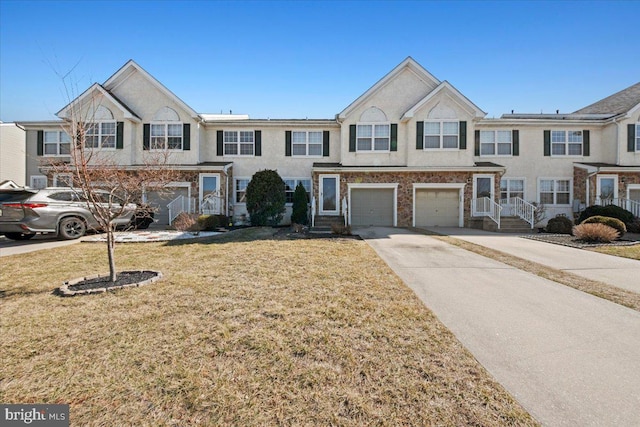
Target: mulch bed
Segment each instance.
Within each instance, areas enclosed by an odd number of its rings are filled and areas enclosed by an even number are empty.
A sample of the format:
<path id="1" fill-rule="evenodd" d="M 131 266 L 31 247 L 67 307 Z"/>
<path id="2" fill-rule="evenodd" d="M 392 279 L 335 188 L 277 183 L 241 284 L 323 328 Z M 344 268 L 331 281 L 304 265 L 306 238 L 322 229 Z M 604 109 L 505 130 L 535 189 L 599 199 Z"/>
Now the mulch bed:
<path id="1" fill-rule="evenodd" d="M 623 239 L 611 242 L 612 243 L 587 243 L 582 241 L 571 235 L 565 234 L 538 234 L 536 235 L 525 235 L 521 237 L 544 242 L 582 249 L 607 246 L 630 246 L 640 244 L 640 241 L 629 239 Z"/>
<path id="2" fill-rule="evenodd" d="M 292 227 L 287 226 L 285 227 L 278 227 L 276 232 L 273 237 L 280 240 L 314 239 L 338 239 L 361 240 L 360 235 L 345 235 L 330 233 L 313 233 L 307 228 L 297 233 Z"/>
<path id="3" fill-rule="evenodd" d="M 81 278 L 68 281 L 62 286 L 53 292 L 60 296 L 72 296 L 106 292 L 106 291 L 111 290 L 142 286 L 159 280 L 162 276 L 161 272 L 149 270 L 140 270 L 138 271 L 125 271 L 117 273 L 117 278 L 115 282 L 110 281 L 109 276 L 105 275 L 101 276 L 99 275 Z"/>

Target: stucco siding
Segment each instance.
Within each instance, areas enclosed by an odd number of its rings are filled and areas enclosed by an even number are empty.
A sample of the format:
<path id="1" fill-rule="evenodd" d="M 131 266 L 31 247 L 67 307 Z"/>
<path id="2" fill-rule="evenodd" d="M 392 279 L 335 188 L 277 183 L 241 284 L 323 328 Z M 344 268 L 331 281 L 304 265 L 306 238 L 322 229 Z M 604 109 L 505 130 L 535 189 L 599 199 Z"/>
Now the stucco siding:
<path id="1" fill-rule="evenodd" d="M 23 128 L 19 127 L 13 123 L 1 123 L 0 127 L 0 182 L 10 180 L 21 186 L 26 185 L 26 157 L 25 132 Z"/>

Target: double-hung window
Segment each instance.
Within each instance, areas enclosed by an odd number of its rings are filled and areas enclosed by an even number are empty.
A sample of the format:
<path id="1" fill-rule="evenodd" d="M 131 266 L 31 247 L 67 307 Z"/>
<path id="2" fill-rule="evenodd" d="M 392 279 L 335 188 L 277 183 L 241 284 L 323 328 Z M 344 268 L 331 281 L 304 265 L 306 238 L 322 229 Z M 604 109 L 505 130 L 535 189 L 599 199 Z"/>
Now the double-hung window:
<path id="1" fill-rule="evenodd" d="M 224 155 L 243 155 L 254 156 L 254 131 L 224 131 L 223 135 Z"/>
<path id="2" fill-rule="evenodd" d="M 285 191 L 286 203 L 289 204 L 293 203 L 293 197 L 296 187 L 300 182 L 303 186 L 307 194 L 307 200 L 310 200 L 311 190 L 311 179 L 288 179 L 284 178 L 285 186 Z"/>
<path id="3" fill-rule="evenodd" d="M 508 156 L 512 155 L 512 130 L 506 130 L 486 131 L 482 130 L 480 133 L 480 156 L 491 156 L 495 155 L 502 156 Z"/>
<path id="4" fill-rule="evenodd" d="M 524 200 L 524 179 L 504 178 L 500 180 L 500 199 L 503 200 L 512 198 L 516 197 Z"/>
<path id="5" fill-rule="evenodd" d="M 116 121 L 104 121 L 102 122 L 94 122 L 86 125 L 85 140 L 85 147 L 93 149 L 116 149 Z"/>
<path id="6" fill-rule="evenodd" d="M 246 203 L 246 190 L 250 179 L 246 178 L 235 178 L 235 203 Z"/>
<path id="7" fill-rule="evenodd" d="M 437 121 L 432 121 L 430 122 L 424 121 L 424 149 L 458 149 L 459 145 L 459 122 Z"/>
<path id="8" fill-rule="evenodd" d="M 540 203 L 547 205 L 570 205 L 570 199 L 571 195 L 570 188 L 570 179 L 541 179 L 539 186 L 539 197 Z"/>
<path id="9" fill-rule="evenodd" d="M 150 136 L 150 146 L 151 150 L 182 150 L 183 146 L 183 123 L 151 123 L 150 128 L 151 133 Z"/>
<path id="10" fill-rule="evenodd" d="M 292 153 L 293 156 L 322 156 L 323 136 L 323 131 L 291 131 Z"/>
<path id="11" fill-rule="evenodd" d="M 390 138 L 391 134 L 390 129 L 390 124 L 357 124 L 356 144 L 358 152 L 390 151 Z"/>
<path id="12" fill-rule="evenodd" d="M 63 131 L 44 131 L 43 143 L 44 149 L 44 156 L 53 156 L 66 155 L 70 154 L 70 139 L 67 133 Z"/>
<path id="13" fill-rule="evenodd" d="M 583 132 L 579 130 L 577 131 L 563 131 L 551 130 L 551 154 L 554 156 L 581 156 L 583 152 Z"/>
<path id="14" fill-rule="evenodd" d="M 640 123 L 639 123 L 635 125 L 635 142 L 636 152 L 640 152 Z"/>

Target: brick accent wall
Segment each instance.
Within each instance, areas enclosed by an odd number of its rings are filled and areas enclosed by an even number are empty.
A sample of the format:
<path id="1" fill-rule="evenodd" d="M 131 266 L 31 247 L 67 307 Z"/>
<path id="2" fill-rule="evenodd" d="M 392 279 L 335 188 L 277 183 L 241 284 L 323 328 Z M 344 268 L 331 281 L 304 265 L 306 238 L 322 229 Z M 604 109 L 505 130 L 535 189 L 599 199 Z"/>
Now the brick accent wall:
<path id="1" fill-rule="evenodd" d="M 340 198 L 348 196 L 348 183 L 373 183 L 398 184 L 397 195 L 397 225 L 401 227 L 407 227 L 412 225 L 413 217 L 413 183 L 461 183 L 466 184 L 464 188 L 464 222 L 466 226 L 471 215 L 471 200 L 473 196 L 473 177 L 475 173 L 471 171 L 465 172 L 390 172 L 378 171 L 374 172 L 344 171 L 335 174 L 340 174 Z M 313 171 L 313 194 L 319 201 L 319 175 L 329 173 Z M 499 187 L 500 175 L 495 172 L 495 192 L 496 198 L 500 193 Z"/>

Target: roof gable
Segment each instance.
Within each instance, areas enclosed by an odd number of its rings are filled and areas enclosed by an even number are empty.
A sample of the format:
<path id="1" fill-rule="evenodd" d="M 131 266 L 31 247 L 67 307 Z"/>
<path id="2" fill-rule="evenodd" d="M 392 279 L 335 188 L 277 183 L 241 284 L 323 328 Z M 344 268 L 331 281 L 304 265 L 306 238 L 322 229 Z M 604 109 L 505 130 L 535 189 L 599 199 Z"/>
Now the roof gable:
<path id="1" fill-rule="evenodd" d="M 86 105 L 86 103 L 91 101 L 97 95 L 102 96 L 108 100 L 119 109 L 122 111 L 125 118 L 137 122 L 141 121 L 140 117 L 121 101 L 99 84 L 95 83 L 91 86 L 80 95 L 55 114 L 62 119 L 67 119 L 71 118 L 73 113 L 72 108 L 81 108 Z"/>
<path id="2" fill-rule="evenodd" d="M 371 87 L 342 111 L 337 116 L 338 120 L 343 119 L 351 112 L 385 86 L 402 72 L 403 70 L 408 69 L 415 73 L 419 78 L 434 85 L 439 85 L 440 81 L 431 74 L 419 64 L 412 57 L 408 57 Z"/>
<path id="3" fill-rule="evenodd" d="M 469 111 L 478 118 L 483 118 L 487 113 L 479 108 L 447 81 L 443 81 L 437 88 L 433 90 L 407 111 L 403 115 L 400 120 L 404 122 L 410 120 L 420 108 L 428 102 L 436 97 L 443 92 L 448 92 L 452 94 L 452 98 L 460 104 L 464 108 Z"/>
<path id="4" fill-rule="evenodd" d="M 640 108 L 640 82 L 631 86 L 605 98 L 590 105 L 574 112 L 573 114 L 609 114 L 612 116 L 631 112 L 633 110 Z"/>
<path id="5" fill-rule="evenodd" d="M 121 84 L 130 76 L 135 72 L 137 72 L 147 80 L 162 93 L 178 105 L 193 118 L 196 119 L 199 117 L 197 113 L 183 101 L 156 79 L 133 60 L 130 60 L 107 80 L 103 85 L 107 90 L 112 90 Z"/>

